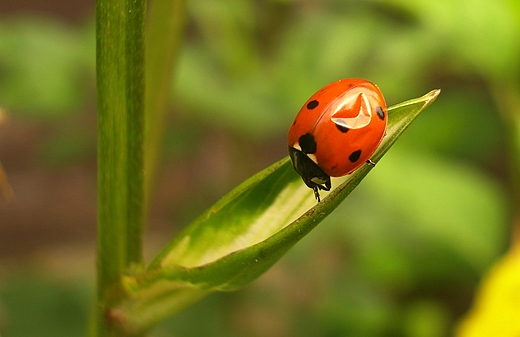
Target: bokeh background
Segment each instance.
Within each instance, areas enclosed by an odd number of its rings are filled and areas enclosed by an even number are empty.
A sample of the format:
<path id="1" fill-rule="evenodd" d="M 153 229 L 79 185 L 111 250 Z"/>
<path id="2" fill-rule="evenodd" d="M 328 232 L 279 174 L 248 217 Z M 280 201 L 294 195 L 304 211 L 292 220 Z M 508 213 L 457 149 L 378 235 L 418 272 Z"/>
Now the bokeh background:
<path id="1" fill-rule="evenodd" d="M 334 80 L 351 77 L 363 77 L 379 84 L 389 105 L 420 96 L 433 89 L 442 88 L 440 98 L 422 114 L 344 204 L 268 272 L 244 290 L 234 293 L 214 294 L 158 327 L 150 336 L 402 336 L 427 337 L 448 336 L 471 305 L 480 279 L 510 245 L 516 201 L 510 139 L 511 101 L 519 97 L 520 7 L 514 0 L 322 0 L 192 0 L 188 2 L 187 25 L 180 60 L 174 75 L 170 114 L 164 142 L 164 154 L 153 195 L 146 245 L 148 259 L 154 255 L 174 234 L 241 181 L 286 155 L 286 131 L 302 104 L 316 90 Z M 84 336 L 93 299 L 96 210 L 96 125 L 94 1 L 1 0 L 0 7 L 0 157 L 15 198 L 0 197 L 0 335 L 5 336 Z"/>

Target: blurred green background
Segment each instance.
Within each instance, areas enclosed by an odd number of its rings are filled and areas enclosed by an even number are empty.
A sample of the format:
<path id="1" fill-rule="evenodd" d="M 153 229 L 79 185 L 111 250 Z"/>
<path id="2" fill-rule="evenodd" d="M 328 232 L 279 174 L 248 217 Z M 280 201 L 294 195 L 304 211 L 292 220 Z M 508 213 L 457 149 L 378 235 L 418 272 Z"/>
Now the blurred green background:
<path id="1" fill-rule="evenodd" d="M 441 87 L 442 95 L 417 120 L 345 203 L 274 267 L 246 289 L 235 293 L 215 294 L 159 326 L 150 336 L 412 336 L 423 337 L 450 336 L 454 325 L 469 308 L 477 285 L 486 271 L 508 247 L 515 210 L 510 166 L 509 121 L 504 97 L 518 97 L 520 56 L 520 5 L 513 0 L 415 0 L 265 0 L 191 0 L 188 5 L 185 39 L 175 76 L 162 164 L 153 196 L 146 246 L 149 258 L 194 217 L 244 179 L 286 155 L 286 132 L 297 111 L 309 96 L 324 85 L 341 78 L 362 77 L 379 84 L 389 106 Z M 5 336 L 85 336 L 94 290 L 94 260 L 96 213 L 96 122 L 94 1 L 33 1 L 1 0 L 0 5 L 0 108 L 6 120 L 0 126 L 0 158 L 16 197 L 10 202 L 0 199 L 0 335 Z"/>

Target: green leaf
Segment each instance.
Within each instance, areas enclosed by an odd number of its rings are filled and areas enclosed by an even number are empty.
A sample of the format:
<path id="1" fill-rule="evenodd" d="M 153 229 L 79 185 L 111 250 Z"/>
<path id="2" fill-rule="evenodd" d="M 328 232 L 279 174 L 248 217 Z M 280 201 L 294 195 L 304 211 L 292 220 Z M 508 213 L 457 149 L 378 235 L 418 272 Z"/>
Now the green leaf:
<path id="1" fill-rule="evenodd" d="M 322 203 L 316 203 L 312 191 L 306 187 L 293 169 L 290 160 L 286 157 L 250 178 L 214 205 L 176 237 L 152 262 L 147 271 L 141 274 L 129 276 L 124 281 L 129 297 L 109 311 L 109 315 L 117 318 L 123 329 L 135 333 L 139 333 L 166 317 L 180 310 L 211 292 L 236 290 L 250 283 L 275 263 L 295 244 L 313 229 L 345 199 L 373 167 L 366 164 L 349 176 L 333 180 L 333 186 L 338 186 L 327 194 L 323 193 Z M 371 159 L 376 163 L 421 111 L 434 101 L 441 91 L 435 90 L 420 98 L 408 101 L 390 108 L 387 134 Z"/>

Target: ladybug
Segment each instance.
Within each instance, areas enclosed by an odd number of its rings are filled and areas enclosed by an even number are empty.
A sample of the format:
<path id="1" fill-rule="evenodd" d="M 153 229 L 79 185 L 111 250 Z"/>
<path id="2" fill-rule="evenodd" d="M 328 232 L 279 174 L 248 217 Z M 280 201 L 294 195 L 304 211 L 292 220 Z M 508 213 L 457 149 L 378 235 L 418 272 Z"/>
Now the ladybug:
<path id="1" fill-rule="evenodd" d="M 319 190 L 329 191 L 331 187 L 330 177 L 340 177 L 353 172 L 365 163 L 376 165 L 369 159 L 379 145 L 385 134 L 387 123 L 387 108 L 383 95 L 376 85 L 366 80 L 360 79 L 344 79 L 332 83 L 324 87 L 310 97 L 300 110 L 290 128 L 288 135 L 288 144 L 289 154 L 295 170 L 309 188 L 313 189 L 316 200 L 320 202 Z"/>

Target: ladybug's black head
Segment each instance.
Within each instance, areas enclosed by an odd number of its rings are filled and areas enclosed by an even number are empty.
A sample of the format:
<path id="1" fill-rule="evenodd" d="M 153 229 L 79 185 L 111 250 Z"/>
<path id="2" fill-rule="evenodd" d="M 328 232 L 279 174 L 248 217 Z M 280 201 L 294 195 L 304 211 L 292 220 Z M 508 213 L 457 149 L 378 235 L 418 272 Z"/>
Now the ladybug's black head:
<path id="1" fill-rule="evenodd" d="M 330 176 L 325 173 L 316 163 L 305 154 L 301 151 L 289 146 L 289 154 L 293 164 L 294 169 L 302 178 L 304 182 L 309 188 L 313 189 L 316 199 L 320 202 L 319 190 L 323 190 L 328 191 L 331 189 L 331 185 Z"/>

